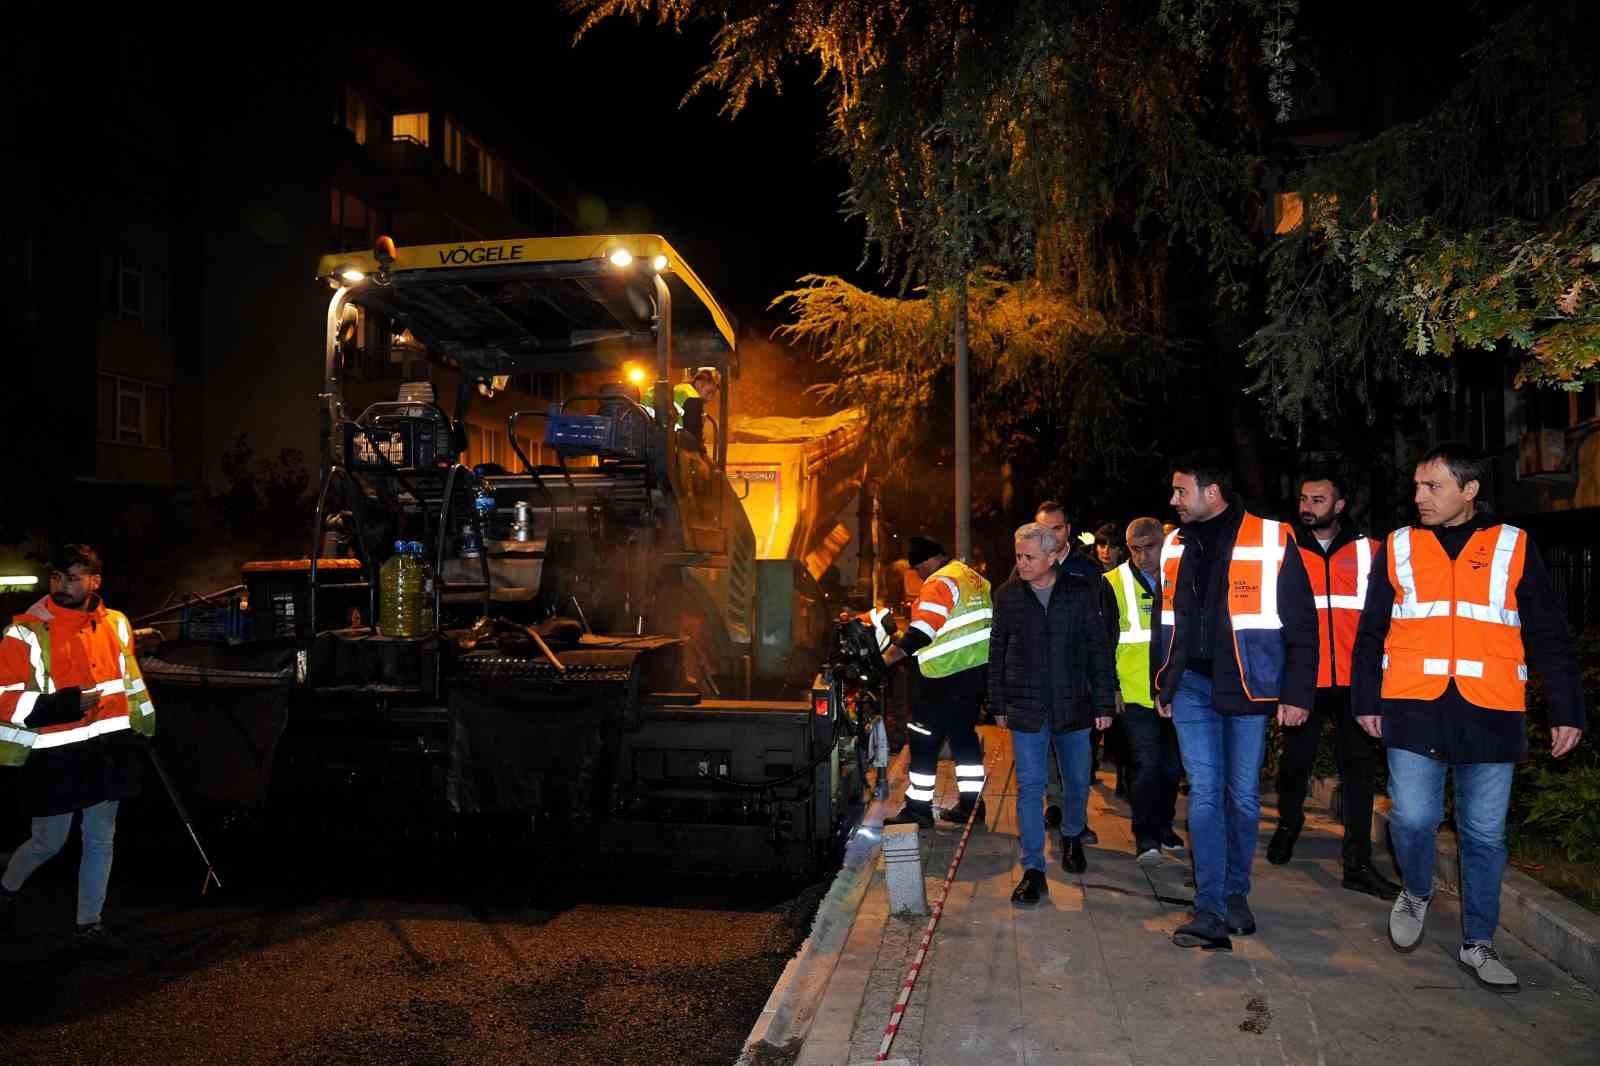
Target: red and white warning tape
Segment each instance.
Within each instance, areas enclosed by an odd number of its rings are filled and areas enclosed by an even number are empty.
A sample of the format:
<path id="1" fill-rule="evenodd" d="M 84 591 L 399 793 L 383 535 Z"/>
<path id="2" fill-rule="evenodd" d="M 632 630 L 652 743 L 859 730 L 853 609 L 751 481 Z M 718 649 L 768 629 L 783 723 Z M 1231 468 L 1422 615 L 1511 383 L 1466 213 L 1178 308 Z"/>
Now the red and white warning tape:
<path id="1" fill-rule="evenodd" d="M 977 804 L 969 816 L 953 855 L 937 901 L 933 905 L 917 951 L 905 978 L 890 1017 L 875 1061 L 882 1062 L 886 1060 L 931 944 L 935 929 L 941 917 L 947 897 L 977 818 Z"/>

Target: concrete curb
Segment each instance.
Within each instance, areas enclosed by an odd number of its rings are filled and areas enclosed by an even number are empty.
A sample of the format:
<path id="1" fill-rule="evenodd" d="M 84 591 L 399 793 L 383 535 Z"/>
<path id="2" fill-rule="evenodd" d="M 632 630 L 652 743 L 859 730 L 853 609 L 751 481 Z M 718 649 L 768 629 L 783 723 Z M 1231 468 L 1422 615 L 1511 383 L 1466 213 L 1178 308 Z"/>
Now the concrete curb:
<path id="1" fill-rule="evenodd" d="M 1508 867 L 1502 880 L 1500 928 L 1523 941 L 1555 965 L 1594 989 L 1600 989 L 1600 917 L 1518 870 Z M 1459 854 L 1453 826 L 1442 827 L 1436 842 L 1436 882 L 1452 893 L 1459 894 Z M 1389 799 L 1378 797 L 1373 812 L 1373 839 L 1379 846 L 1387 847 Z M 1336 779 L 1324 778 L 1313 780 L 1308 799 L 1329 808 Z"/>
<path id="2" fill-rule="evenodd" d="M 805 943 L 785 967 L 743 1046 L 738 1062 L 742 1066 L 767 1061 L 768 1056 L 787 1056 L 786 1062 L 797 1054 L 810 1028 L 847 941 L 863 899 L 877 869 L 883 819 L 903 791 L 910 750 L 903 746 L 889 767 L 889 798 L 873 801 L 847 843 L 843 862 L 818 910 Z"/>

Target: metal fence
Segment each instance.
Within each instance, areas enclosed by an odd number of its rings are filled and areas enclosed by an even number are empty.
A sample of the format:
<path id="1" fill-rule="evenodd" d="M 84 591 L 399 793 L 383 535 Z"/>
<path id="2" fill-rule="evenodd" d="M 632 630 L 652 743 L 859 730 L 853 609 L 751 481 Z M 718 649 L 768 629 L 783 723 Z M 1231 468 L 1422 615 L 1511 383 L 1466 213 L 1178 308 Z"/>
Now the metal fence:
<path id="1" fill-rule="evenodd" d="M 1570 624 L 1579 628 L 1600 623 L 1600 590 L 1597 586 L 1596 563 L 1596 547 L 1588 544 L 1553 544 L 1540 546 L 1556 590 L 1566 605 Z"/>

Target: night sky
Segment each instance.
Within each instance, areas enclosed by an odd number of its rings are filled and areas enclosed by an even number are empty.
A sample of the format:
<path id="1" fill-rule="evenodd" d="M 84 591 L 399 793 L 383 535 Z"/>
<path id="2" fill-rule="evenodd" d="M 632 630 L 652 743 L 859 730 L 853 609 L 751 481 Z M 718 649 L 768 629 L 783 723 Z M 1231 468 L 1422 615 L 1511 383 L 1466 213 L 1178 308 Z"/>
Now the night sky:
<path id="1" fill-rule="evenodd" d="M 606 205 L 605 224 L 597 225 L 591 200 L 582 229 L 658 231 L 681 250 L 718 296 L 749 327 L 774 296 L 807 272 L 842 274 L 866 285 L 878 280 L 872 271 L 856 272 L 863 252 L 861 223 L 842 219 L 838 207 L 848 179 L 841 163 L 824 155 L 825 106 L 808 73 L 797 69 L 778 95 L 763 92 L 736 121 L 716 114 L 721 100 L 709 94 L 678 106 L 695 72 L 710 56 L 710 24 L 679 36 L 665 29 L 618 21 L 602 26 L 571 48 L 575 19 L 555 13 L 525 15 L 518 31 L 483 37 L 481 23 L 460 24 L 454 31 L 429 23 L 426 34 L 407 42 L 460 79 L 483 91 L 536 144 L 549 150 L 574 187 Z"/>

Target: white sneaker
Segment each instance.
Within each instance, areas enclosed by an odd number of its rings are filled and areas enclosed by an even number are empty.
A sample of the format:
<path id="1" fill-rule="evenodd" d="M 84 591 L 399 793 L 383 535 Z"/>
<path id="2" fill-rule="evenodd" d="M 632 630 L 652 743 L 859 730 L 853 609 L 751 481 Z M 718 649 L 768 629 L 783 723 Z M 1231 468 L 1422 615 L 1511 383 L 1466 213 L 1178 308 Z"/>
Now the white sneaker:
<path id="1" fill-rule="evenodd" d="M 1403 889 L 1394 902 L 1389 919 L 1388 930 L 1391 943 L 1395 950 L 1407 953 L 1416 950 L 1421 940 L 1429 901 L 1412 895 Z"/>
<path id="2" fill-rule="evenodd" d="M 1139 865 L 1148 868 L 1161 865 L 1163 854 L 1159 845 L 1152 845 L 1137 854 L 1136 861 Z"/>
<path id="3" fill-rule="evenodd" d="M 1462 946 L 1458 958 L 1461 966 L 1471 972 L 1482 986 L 1497 993 L 1514 993 L 1520 990 L 1518 978 L 1504 965 L 1492 944 L 1485 942 L 1475 942 Z"/>

